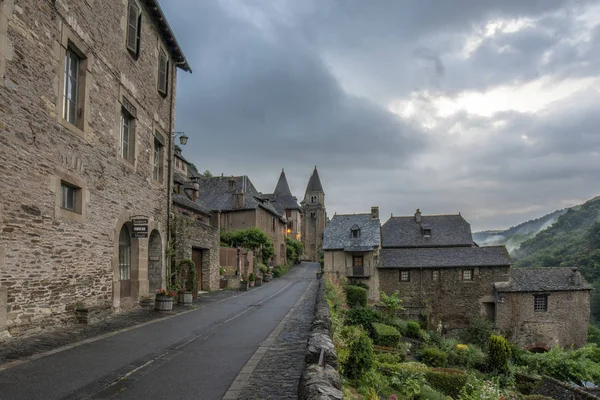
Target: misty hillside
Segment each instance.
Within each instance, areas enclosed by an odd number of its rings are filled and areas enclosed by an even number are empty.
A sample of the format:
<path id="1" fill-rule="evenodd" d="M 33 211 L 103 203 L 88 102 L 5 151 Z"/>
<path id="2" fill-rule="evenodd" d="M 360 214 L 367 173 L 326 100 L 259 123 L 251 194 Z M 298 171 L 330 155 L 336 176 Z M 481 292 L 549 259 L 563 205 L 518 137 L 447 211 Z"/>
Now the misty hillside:
<path id="1" fill-rule="evenodd" d="M 562 215 L 549 227 L 541 231 L 531 239 L 524 241 L 518 249 L 512 253 L 515 267 L 576 267 L 580 269 L 583 275 L 597 289 L 592 292 L 592 317 L 600 323 L 600 197 L 597 197 L 581 205 L 569 209 Z"/>
<path id="2" fill-rule="evenodd" d="M 516 249 L 525 241 L 534 237 L 536 234 L 552 225 L 559 217 L 567 212 L 567 208 L 553 212 L 542 217 L 525 222 L 505 230 L 492 230 L 477 232 L 473 233 L 473 240 L 481 246 L 506 245 L 508 251 L 512 253 Z"/>

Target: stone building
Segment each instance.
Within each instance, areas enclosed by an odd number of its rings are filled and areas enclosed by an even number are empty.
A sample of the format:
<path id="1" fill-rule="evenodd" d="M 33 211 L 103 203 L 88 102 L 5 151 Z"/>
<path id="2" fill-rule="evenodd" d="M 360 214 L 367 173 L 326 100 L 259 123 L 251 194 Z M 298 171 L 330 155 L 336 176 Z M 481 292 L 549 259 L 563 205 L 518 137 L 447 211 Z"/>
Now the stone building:
<path id="1" fill-rule="evenodd" d="M 172 235 L 174 251 L 172 262 L 173 267 L 183 259 L 192 259 L 196 267 L 196 283 L 193 295 L 197 297 L 198 291 L 210 291 L 219 289 L 219 264 L 220 234 L 219 229 L 211 224 L 211 213 L 198 198 L 200 175 L 188 166 L 188 162 L 182 155 L 180 149 L 176 147 L 174 157 L 173 192 L 172 196 L 173 204 L 173 228 Z"/>
<path id="2" fill-rule="evenodd" d="M 222 177 L 198 177 L 199 191 L 199 201 L 213 213 L 213 223 L 219 230 L 232 231 L 255 227 L 259 228 L 272 239 L 275 253 L 273 260 L 274 264 L 284 264 L 286 260 L 286 243 L 285 243 L 287 223 L 285 216 L 276 210 L 267 197 L 258 192 L 247 176 L 238 176 Z"/>
<path id="3" fill-rule="evenodd" d="M 344 277 L 354 281 L 359 281 L 365 283 L 369 286 L 368 294 L 369 300 L 375 301 L 379 300 L 379 285 L 377 267 L 379 260 L 380 238 L 380 224 L 378 207 L 372 207 L 370 214 L 336 214 L 326 226 L 323 236 L 324 270 L 325 274 L 339 280 Z"/>
<path id="4" fill-rule="evenodd" d="M 327 217 L 325 205 L 325 195 L 318 173 L 316 166 L 309 180 L 306 190 L 304 199 L 301 203 L 303 217 L 301 238 L 304 246 L 304 259 L 311 261 L 319 261 L 323 245 L 323 234 L 327 221 Z"/>
<path id="5" fill-rule="evenodd" d="M 302 222 L 303 216 L 301 208 L 298 204 L 297 198 L 292 194 L 283 168 L 273 194 L 264 195 L 273 205 L 278 212 L 285 215 L 287 222 L 287 236 L 299 240 L 301 239 L 302 229 Z"/>
<path id="6" fill-rule="evenodd" d="M 191 70 L 156 0 L 91 1 L 73 0 L 50 1 L 28 0 L 2 0 L 0 4 L 0 250 L 0 330 L 20 334 L 74 320 L 74 305 L 78 302 L 107 311 L 135 306 L 140 296 L 148 294 L 151 276 L 155 287 L 163 280 L 168 201 L 167 190 L 166 153 L 174 126 L 175 89 L 177 69 Z"/>
<path id="7" fill-rule="evenodd" d="M 576 268 L 564 268 L 511 268 L 509 282 L 495 282 L 497 305 L 495 320 L 496 325 L 508 338 L 532 351 L 545 351 L 557 345 L 564 347 L 580 347 L 587 343 L 587 329 L 590 318 L 590 292 L 592 288 L 584 279 Z"/>

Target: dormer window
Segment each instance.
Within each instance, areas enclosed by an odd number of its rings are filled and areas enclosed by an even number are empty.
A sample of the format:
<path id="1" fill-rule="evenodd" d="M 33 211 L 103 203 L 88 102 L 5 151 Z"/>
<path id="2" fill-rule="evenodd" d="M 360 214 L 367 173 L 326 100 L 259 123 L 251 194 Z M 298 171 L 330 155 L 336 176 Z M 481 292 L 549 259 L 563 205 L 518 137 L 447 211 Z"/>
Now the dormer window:
<path id="1" fill-rule="evenodd" d="M 358 239 L 360 236 L 360 228 L 356 225 L 354 225 L 351 229 L 351 238 L 356 239 Z"/>
<path id="2" fill-rule="evenodd" d="M 422 227 L 422 233 L 424 237 L 428 238 L 432 236 L 431 228 L 426 227 Z"/>
<path id="3" fill-rule="evenodd" d="M 234 179 L 230 179 L 232 180 L 229 180 L 229 190 L 235 190 L 236 188 L 236 181 Z"/>

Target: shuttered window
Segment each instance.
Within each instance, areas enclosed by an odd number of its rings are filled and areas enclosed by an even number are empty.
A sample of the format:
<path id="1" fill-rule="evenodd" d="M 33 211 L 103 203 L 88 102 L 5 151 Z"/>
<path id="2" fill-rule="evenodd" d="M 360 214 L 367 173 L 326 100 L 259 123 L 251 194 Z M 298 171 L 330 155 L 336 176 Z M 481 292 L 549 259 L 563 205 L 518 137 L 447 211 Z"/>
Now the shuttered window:
<path id="1" fill-rule="evenodd" d="M 140 52 L 141 21 L 142 16 L 141 11 L 138 5 L 135 0 L 129 0 L 128 8 L 127 37 L 127 49 L 137 58 Z"/>
<path id="2" fill-rule="evenodd" d="M 166 52 L 162 49 L 159 50 L 158 81 L 158 91 L 164 95 L 166 95 L 168 90 L 168 66 L 169 68 L 168 58 Z"/>

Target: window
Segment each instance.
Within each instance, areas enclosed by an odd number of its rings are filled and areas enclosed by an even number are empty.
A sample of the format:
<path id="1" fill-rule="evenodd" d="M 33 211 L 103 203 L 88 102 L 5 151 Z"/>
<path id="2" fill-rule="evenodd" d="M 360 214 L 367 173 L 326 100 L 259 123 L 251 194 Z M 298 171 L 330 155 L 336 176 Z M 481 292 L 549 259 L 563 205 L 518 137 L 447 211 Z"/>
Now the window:
<path id="1" fill-rule="evenodd" d="M 360 229 L 352 229 L 351 233 L 351 237 L 354 238 L 359 238 L 360 236 Z"/>
<path id="2" fill-rule="evenodd" d="M 63 209 L 74 212 L 78 212 L 77 209 L 78 204 L 77 199 L 80 188 L 70 185 L 62 181 L 61 184 L 60 207 Z"/>
<path id="3" fill-rule="evenodd" d="M 534 298 L 534 311 L 539 312 L 546 312 L 548 307 L 548 295 L 535 295 Z"/>
<path id="4" fill-rule="evenodd" d="M 79 72 L 81 63 L 81 59 L 72 48 L 68 48 L 65 55 L 64 83 L 63 92 L 63 118 L 73 125 L 77 126 L 78 122 L 78 102 L 80 83 L 80 76 Z"/>
<path id="5" fill-rule="evenodd" d="M 273 216 L 272 221 L 272 231 L 275 231 L 276 227 L 276 220 Z"/>
<path id="6" fill-rule="evenodd" d="M 424 237 L 431 237 L 431 229 L 427 228 L 425 228 L 424 227 L 423 232 Z"/>
<path id="7" fill-rule="evenodd" d="M 464 269 L 466 270 L 462 270 L 462 280 L 465 281 L 472 281 L 473 279 L 473 270 L 471 269 Z"/>
<path id="8" fill-rule="evenodd" d="M 441 271 L 437 270 L 432 270 L 432 280 L 434 281 L 438 281 L 439 279 L 439 272 Z"/>
<path id="9" fill-rule="evenodd" d="M 290 210 L 286 210 L 286 216 L 287 218 L 291 218 L 292 216 L 292 211 Z"/>
<path id="10" fill-rule="evenodd" d="M 159 49 L 158 76 L 158 90 L 162 95 L 167 95 L 168 89 L 168 77 L 169 63 L 167 55 L 165 51 L 161 48 Z"/>
<path id="11" fill-rule="evenodd" d="M 363 264 L 364 260 L 363 261 L 363 256 L 353 256 L 353 266 L 356 267 L 361 267 L 365 264 Z"/>
<path id="12" fill-rule="evenodd" d="M 163 160 L 164 144 L 163 146 L 164 140 L 161 136 L 157 134 L 154 140 L 153 163 L 153 179 L 158 182 L 162 183 L 163 177 Z"/>
<path id="13" fill-rule="evenodd" d="M 136 109 L 127 99 L 123 97 L 122 102 L 121 114 L 120 131 L 119 156 L 123 159 L 133 164 L 135 159 L 135 120 L 137 113 Z"/>
<path id="14" fill-rule="evenodd" d="M 129 0 L 128 9 L 127 29 L 127 33 L 126 46 L 128 51 L 137 59 L 140 53 L 141 23 L 142 15 L 141 10 L 139 6 L 135 0 Z"/>
<path id="15" fill-rule="evenodd" d="M 409 282 L 410 280 L 410 271 L 406 270 L 402 270 L 401 272 L 400 270 L 400 281 L 403 282 Z"/>
<path id="16" fill-rule="evenodd" d="M 311 195 L 311 197 L 310 202 L 312 203 L 316 203 L 317 201 L 317 196 L 315 195 Z"/>

